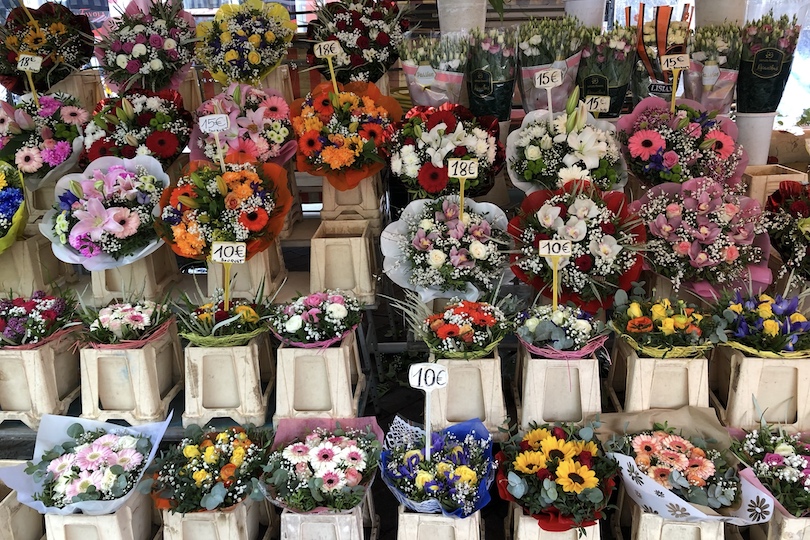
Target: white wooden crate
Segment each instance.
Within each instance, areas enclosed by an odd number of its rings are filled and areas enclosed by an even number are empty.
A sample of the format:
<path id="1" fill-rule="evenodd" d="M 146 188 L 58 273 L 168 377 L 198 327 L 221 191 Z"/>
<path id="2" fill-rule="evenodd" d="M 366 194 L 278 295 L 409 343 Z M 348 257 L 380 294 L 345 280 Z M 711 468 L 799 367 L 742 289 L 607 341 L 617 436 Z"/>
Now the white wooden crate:
<path id="1" fill-rule="evenodd" d="M 0 483 L 0 531 L 3 531 L 2 535 L 5 540 L 40 540 L 44 533 L 44 517 L 33 509 L 19 502 L 15 491 Z"/>
<path id="2" fill-rule="evenodd" d="M 47 540 L 152 540 L 152 517 L 151 512 L 152 502 L 150 497 L 135 490 L 129 500 L 113 514 L 101 515 L 71 514 L 67 515 L 45 514 Z"/>
<path id="3" fill-rule="evenodd" d="M 153 253 L 130 264 L 107 270 L 91 272 L 92 292 L 94 301 L 99 305 L 107 304 L 117 300 L 122 300 L 136 295 L 147 300 L 160 301 L 166 294 L 172 284 L 180 279 L 180 275 L 175 254 L 168 245 L 164 244 Z"/>
<path id="4" fill-rule="evenodd" d="M 798 518 L 791 516 L 785 516 L 779 510 L 775 510 L 772 519 L 767 525 L 767 540 L 804 540 L 805 537 L 810 539 L 810 518 Z"/>
<path id="5" fill-rule="evenodd" d="M 245 263 L 231 265 L 231 297 L 253 299 L 263 282 L 265 296 L 271 295 L 279 289 L 287 276 L 287 271 L 284 261 L 279 240 L 275 239 L 267 249 L 256 254 Z M 208 262 L 208 296 L 213 296 L 216 289 L 224 289 L 222 264 Z"/>
<path id="6" fill-rule="evenodd" d="M 62 286 L 67 283 L 75 282 L 76 278 L 73 267 L 58 260 L 53 253 L 51 241 L 40 234 L 29 238 L 16 241 L 12 246 L 0 255 L 0 291 L 12 291 L 17 294 L 28 295 L 37 290 L 44 290 L 51 284 Z"/>
<path id="7" fill-rule="evenodd" d="M 565 531 L 560 532 L 546 531 L 539 526 L 537 520 L 530 516 L 524 514 L 521 508 L 517 504 L 511 503 L 510 508 L 512 514 L 513 528 L 513 540 L 600 540 L 601 538 L 599 523 L 584 528 L 584 534 L 580 535 L 579 529 L 575 528 Z"/>
<path id="8" fill-rule="evenodd" d="M 101 80 L 99 69 L 86 69 L 88 70 L 76 71 L 69 75 L 64 79 L 50 88 L 49 93 L 63 92 L 70 94 L 78 99 L 82 107 L 92 114 L 92 112 L 99 101 L 105 97 L 104 90 Z"/>
<path id="9" fill-rule="evenodd" d="M 194 512 L 185 514 L 173 513 L 167 510 L 163 510 L 163 540 L 256 540 L 258 536 L 260 515 L 263 502 L 252 501 L 249 497 L 240 503 L 227 509 L 208 512 Z"/>
<path id="10" fill-rule="evenodd" d="M 362 503 L 349 512 L 341 513 L 299 514 L 284 510 L 281 515 L 281 540 L 327 539 L 332 540 L 364 540 Z"/>
<path id="11" fill-rule="evenodd" d="M 372 238 L 368 222 L 364 220 L 354 221 L 325 221 L 321 223 L 311 240 L 310 271 L 310 290 L 339 289 L 352 291 L 362 306 L 375 304 L 376 294 L 376 260 L 373 249 Z"/>
<path id="12" fill-rule="evenodd" d="M 323 205 L 320 215 L 323 220 L 339 221 L 344 220 L 368 220 L 373 234 L 378 235 L 382 229 L 381 201 L 382 195 L 382 184 L 381 175 L 377 173 L 371 177 L 363 179 L 355 188 L 343 191 L 338 190 L 328 182 L 323 183 L 322 199 Z"/>
<path id="13" fill-rule="evenodd" d="M 408 511 L 401 504 L 398 509 L 398 531 L 397 536 L 398 540 L 471 540 L 483 538 L 482 528 L 483 524 L 479 511 L 464 519 L 451 518 L 438 514 L 427 514 Z"/>
<path id="14" fill-rule="evenodd" d="M 639 506 L 633 503 L 633 514 L 631 540 L 724 540 L 724 523 L 720 521 L 700 521 L 690 522 L 667 519 L 659 515 L 643 512 Z"/>

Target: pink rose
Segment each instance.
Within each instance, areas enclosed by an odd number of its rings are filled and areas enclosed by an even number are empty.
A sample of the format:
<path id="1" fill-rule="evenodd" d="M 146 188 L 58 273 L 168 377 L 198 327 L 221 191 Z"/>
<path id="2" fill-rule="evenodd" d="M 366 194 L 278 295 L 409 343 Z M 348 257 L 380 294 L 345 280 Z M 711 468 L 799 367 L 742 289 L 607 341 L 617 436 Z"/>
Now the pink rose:
<path id="1" fill-rule="evenodd" d="M 663 164 L 666 168 L 670 169 L 677 164 L 679 160 L 679 155 L 675 152 L 670 150 L 663 154 Z"/>
<path id="2" fill-rule="evenodd" d="M 674 217 L 680 216 L 682 212 L 682 209 L 680 205 L 676 203 L 671 203 L 666 206 L 666 215 L 667 219 L 671 219 Z"/>
<path id="3" fill-rule="evenodd" d="M 739 211 L 740 207 L 732 203 L 727 203 L 723 205 L 724 212 L 729 218 L 733 218 Z"/>
<path id="4" fill-rule="evenodd" d="M 687 135 L 696 138 L 702 134 L 702 130 L 700 124 L 696 123 L 691 123 L 687 126 L 686 131 Z"/>
<path id="5" fill-rule="evenodd" d="M 725 262 L 730 263 L 734 262 L 739 256 L 739 251 L 735 244 L 727 247 L 722 250 L 722 255 Z"/>
<path id="6" fill-rule="evenodd" d="M 341 295 L 330 295 L 328 298 L 328 302 L 343 305 L 345 304 L 345 300 L 343 296 Z"/>
<path id="7" fill-rule="evenodd" d="M 691 245 L 691 243 L 687 241 L 683 241 L 676 243 L 674 247 L 675 253 L 681 256 L 685 256 L 688 255 Z"/>
<path id="8" fill-rule="evenodd" d="M 354 468 L 349 468 L 345 471 L 345 475 L 347 482 L 347 487 L 353 487 L 358 485 L 362 479 L 362 475 Z"/>

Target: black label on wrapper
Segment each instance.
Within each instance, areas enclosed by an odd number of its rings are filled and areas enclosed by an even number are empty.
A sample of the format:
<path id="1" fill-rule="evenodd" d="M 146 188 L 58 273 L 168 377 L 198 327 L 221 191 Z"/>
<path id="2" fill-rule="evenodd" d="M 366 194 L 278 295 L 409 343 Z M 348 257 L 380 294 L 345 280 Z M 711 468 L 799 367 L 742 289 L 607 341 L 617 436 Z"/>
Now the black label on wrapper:
<path id="1" fill-rule="evenodd" d="M 583 82 L 581 95 L 587 96 L 592 95 L 605 96 L 609 95 L 609 89 L 608 78 L 602 75 L 588 75 Z"/>
<path id="2" fill-rule="evenodd" d="M 470 86 L 471 92 L 478 97 L 486 97 L 491 95 L 493 91 L 493 82 L 491 73 L 482 69 L 477 69 L 471 73 Z"/>
<path id="3" fill-rule="evenodd" d="M 753 60 L 752 73 L 758 77 L 767 79 L 776 77 L 781 73 L 784 60 L 784 52 L 773 48 L 767 48 L 761 50 L 756 53 Z"/>
<path id="4" fill-rule="evenodd" d="M 650 93 L 659 94 L 671 94 L 674 86 L 670 83 L 651 82 L 648 87 Z"/>

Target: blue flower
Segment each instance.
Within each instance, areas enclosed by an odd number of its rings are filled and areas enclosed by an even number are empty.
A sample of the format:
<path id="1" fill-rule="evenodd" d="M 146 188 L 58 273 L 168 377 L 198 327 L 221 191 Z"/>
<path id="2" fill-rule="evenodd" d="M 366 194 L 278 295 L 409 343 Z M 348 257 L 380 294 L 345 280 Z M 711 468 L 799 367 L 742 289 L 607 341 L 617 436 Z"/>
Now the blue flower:
<path id="1" fill-rule="evenodd" d="M 739 324 L 736 329 L 734 333 L 734 337 L 739 338 L 746 338 L 749 334 L 749 329 L 748 325 L 744 319 L 740 319 Z"/>
<path id="2" fill-rule="evenodd" d="M 783 315 L 787 313 L 793 314 L 797 310 L 798 306 L 798 297 L 793 297 L 789 299 L 782 298 L 781 295 L 777 295 L 774 303 L 772 307 L 774 314 L 779 315 Z"/>
<path id="3" fill-rule="evenodd" d="M 79 200 L 78 197 L 69 190 L 67 190 L 59 196 L 59 210 L 70 210 L 73 204 Z"/>

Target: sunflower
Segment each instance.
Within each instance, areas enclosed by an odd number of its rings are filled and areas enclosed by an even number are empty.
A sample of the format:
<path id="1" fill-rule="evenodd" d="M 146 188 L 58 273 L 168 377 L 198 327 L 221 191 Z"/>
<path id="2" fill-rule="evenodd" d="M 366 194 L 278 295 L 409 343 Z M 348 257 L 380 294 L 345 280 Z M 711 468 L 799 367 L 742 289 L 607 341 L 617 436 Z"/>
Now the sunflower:
<path id="1" fill-rule="evenodd" d="M 596 444 L 592 441 L 575 441 L 574 443 L 578 454 L 583 452 L 587 452 L 594 456 L 598 455 L 598 448 Z"/>
<path id="2" fill-rule="evenodd" d="M 535 474 L 538 470 L 545 469 L 547 465 L 547 461 L 546 458 L 542 452 L 532 451 L 526 451 L 517 455 L 513 465 L 516 471 L 528 474 Z"/>
<path id="3" fill-rule="evenodd" d="M 571 460 L 577 453 L 577 449 L 574 443 L 562 440 L 555 437 L 549 437 L 542 441 L 541 442 L 541 449 L 550 461 L 555 459 L 560 461 Z"/>
<path id="4" fill-rule="evenodd" d="M 27 33 L 23 39 L 24 44 L 31 48 L 29 49 L 36 50 L 46 44 L 47 39 L 45 33 L 41 27 L 37 27 Z"/>
<path id="5" fill-rule="evenodd" d="M 551 437 L 551 433 L 547 429 L 543 428 L 538 428 L 530 431 L 523 437 L 523 441 L 528 443 L 530 447 L 534 450 L 539 450 L 541 442 L 547 438 Z"/>
<path id="6" fill-rule="evenodd" d="M 557 476 L 556 483 L 562 486 L 565 492 L 573 492 L 578 494 L 587 489 L 596 488 L 599 482 L 594 471 L 585 466 L 580 465 L 571 460 L 565 460 L 558 465 L 556 472 Z"/>

